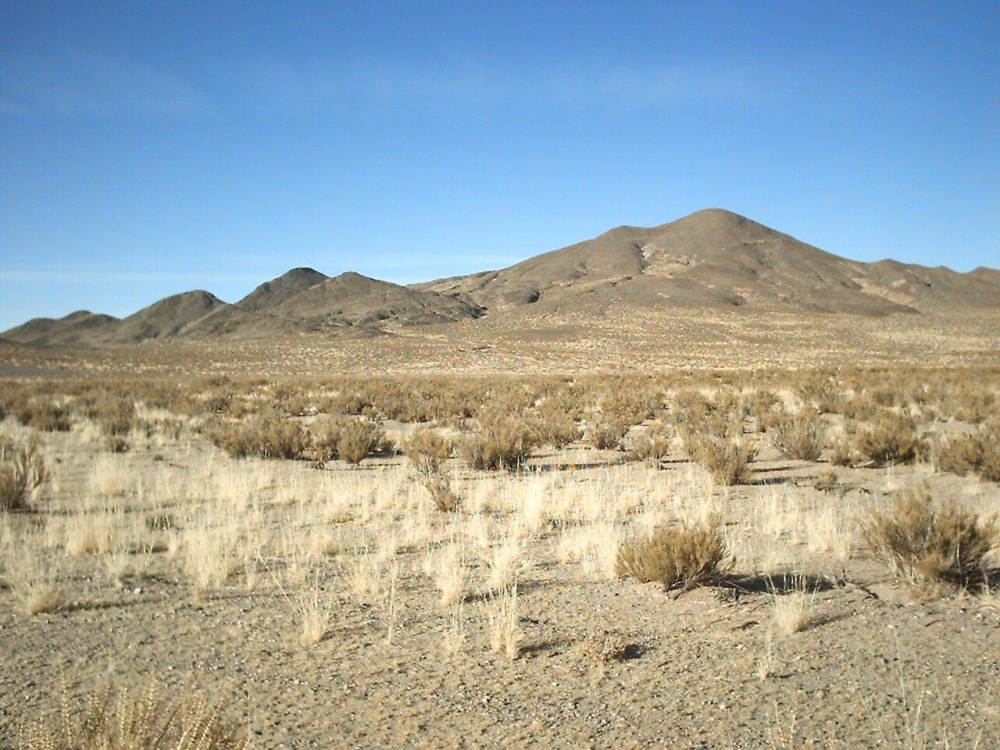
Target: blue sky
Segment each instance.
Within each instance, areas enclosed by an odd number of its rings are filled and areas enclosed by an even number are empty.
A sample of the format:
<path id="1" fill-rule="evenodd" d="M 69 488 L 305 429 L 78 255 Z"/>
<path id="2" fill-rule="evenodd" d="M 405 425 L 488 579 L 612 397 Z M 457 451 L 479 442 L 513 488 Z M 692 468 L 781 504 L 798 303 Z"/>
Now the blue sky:
<path id="1" fill-rule="evenodd" d="M 203 287 L 231 303 L 290 268 L 308 265 L 332 276 L 348 269 L 402 283 L 501 267 L 623 225 L 654 226 L 706 207 L 728 208 L 841 256 L 867 261 L 887 258 L 966 271 L 981 265 L 1000 267 L 1000 9 L 996 2 L 909 3 L 852 2 L 420 2 L 60 2 L 0 0 L 0 331 L 37 316 L 59 317 L 81 308 L 125 316 L 169 294 Z"/>

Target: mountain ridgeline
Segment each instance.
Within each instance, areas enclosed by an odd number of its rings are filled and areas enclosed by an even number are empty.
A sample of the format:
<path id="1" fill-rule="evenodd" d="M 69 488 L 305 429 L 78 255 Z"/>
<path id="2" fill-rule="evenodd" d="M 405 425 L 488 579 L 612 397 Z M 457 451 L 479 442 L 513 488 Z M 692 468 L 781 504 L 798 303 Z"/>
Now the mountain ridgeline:
<path id="1" fill-rule="evenodd" d="M 254 338 L 318 332 L 346 335 L 385 335 L 404 328 L 479 318 L 497 310 L 521 307 L 544 313 L 602 314 L 616 306 L 714 307 L 722 309 L 878 316 L 1000 306 L 1000 270 L 980 268 L 966 274 L 886 260 L 868 264 L 841 258 L 731 212 L 711 208 L 654 228 L 619 227 L 590 240 L 530 258 L 504 269 L 403 286 L 349 272 L 332 278 L 310 268 L 297 268 L 263 284 L 233 305 L 203 290 L 169 296 L 123 319 L 79 310 L 61 319 L 38 318 L 0 334 L 3 340 L 23 344 L 54 346 L 117 346 L 175 337 L 202 339 L 223 336 Z"/>

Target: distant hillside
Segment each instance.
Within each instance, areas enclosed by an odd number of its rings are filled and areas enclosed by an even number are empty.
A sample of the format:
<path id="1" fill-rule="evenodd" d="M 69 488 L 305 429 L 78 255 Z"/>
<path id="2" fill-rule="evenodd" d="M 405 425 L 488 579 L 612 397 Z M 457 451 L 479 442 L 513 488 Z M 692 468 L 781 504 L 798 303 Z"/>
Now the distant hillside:
<path id="1" fill-rule="evenodd" d="M 326 280 L 327 276 L 310 268 L 296 268 L 271 281 L 262 284 L 236 304 L 240 309 L 251 312 L 267 309 L 272 309 L 312 287 Z"/>
<path id="2" fill-rule="evenodd" d="M 1000 306 L 1000 273 L 984 270 L 962 275 L 945 268 L 932 269 L 886 261 L 870 264 L 843 259 L 726 210 L 708 209 L 654 228 L 619 227 L 593 239 L 522 261 L 504 270 L 417 284 L 415 288 L 461 296 L 488 308 L 534 304 L 547 308 L 599 311 L 613 304 L 703 306 L 775 308 L 813 312 L 881 315 L 947 306 Z"/>
<path id="3" fill-rule="evenodd" d="M 729 211 L 710 208 L 655 228 L 619 227 L 590 240 L 524 260 L 504 269 L 403 286 L 348 272 L 332 278 L 310 268 L 297 268 L 259 286 L 236 304 L 229 304 L 202 290 L 171 296 L 123 319 L 81 311 L 57 320 L 37 318 L 0 335 L 11 343 L 56 346 L 112 346 L 173 337 L 199 338 L 228 337 L 257 338 L 314 332 L 363 335 L 388 334 L 406 327 L 473 319 L 504 308 L 600 315 L 613 308 L 687 306 L 873 316 L 955 309 L 1000 308 L 1000 270 L 981 268 L 969 273 L 904 264 L 891 260 L 863 263 L 838 257 Z"/>

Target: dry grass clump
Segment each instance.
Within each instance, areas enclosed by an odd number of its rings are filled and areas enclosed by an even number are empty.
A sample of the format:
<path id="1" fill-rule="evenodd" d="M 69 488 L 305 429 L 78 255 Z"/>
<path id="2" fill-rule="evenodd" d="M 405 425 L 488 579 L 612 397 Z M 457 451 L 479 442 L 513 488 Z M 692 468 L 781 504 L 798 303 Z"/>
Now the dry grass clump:
<path id="1" fill-rule="evenodd" d="M 633 456 L 639 460 L 649 460 L 658 461 L 663 458 L 669 453 L 672 443 L 672 435 L 670 427 L 662 424 L 649 429 L 632 439 L 630 449 Z"/>
<path id="2" fill-rule="evenodd" d="M 732 393 L 727 393 L 713 401 L 697 392 L 686 391 L 679 393 L 675 400 L 676 421 L 686 450 L 693 460 L 707 468 L 717 482 L 726 486 L 746 483 L 751 473 L 750 463 L 756 458 L 757 452 L 751 440 L 743 435 L 743 425 L 747 412 L 746 406 Z"/>
<path id="3" fill-rule="evenodd" d="M 889 464 L 899 464 L 912 463 L 923 449 L 923 443 L 919 436 L 915 422 L 910 418 L 891 411 L 883 410 L 876 416 L 871 425 L 857 434 L 857 450 L 877 466 Z"/>
<path id="4" fill-rule="evenodd" d="M 767 433 L 775 447 L 788 458 L 797 460 L 816 461 L 821 456 L 824 446 L 825 430 L 816 416 L 806 414 L 794 415 L 783 414 L 774 418 L 768 426 Z"/>
<path id="5" fill-rule="evenodd" d="M 701 434 L 690 434 L 685 440 L 686 448 L 694 461 L 706 467 L 718 483 L 727 486 L 747 483 L 752 472 L 750 464 L 756 458 L 757 452 L 750 439 L 745 437 L 737 429 L 721 434 L 709 431 Z"/>
<path id="6" fill-rule="evenodd" d="M 502 470 L 514 471 L 520 468 L 529 457 L 532 449 L 538 442 L 538 437 L 527 423 L 514 416 L 490 416 L 480 417 L 480 428 L 465 436 L 459 445 L 459 454 L 469 467 L 480 470 Z"/>
<path id="7" fill-rule="evenodd" d="M 976 474 L 986 481 L 1000 482 L 1000 419 L 995 419 L 974 433 L 967 435 L 956 435 L 938 441 L 935 446 L 936 459 L 935 464 L 939 470 L 960 475 Z"/>
<path id="8" fill-rule="evenodd" d="M 123 688 L 116 690 L 107 685 L 94 691 L 83 710 L 77 710 L 65 701 L 55 727 L 37 723 L 26 728 L 19 746 L 31 750 L 163 750 L 170 747 L 179 750 L 242 750 L 250 746 L 249 741 L 238 728 L 222 720 L 218 712 L 210 707 L 204 698 L 186 696 L 182 699 L 164 700 L 159 697 L 153 683 L 141 693 L 131 692 Z"/>
<path id="9" fill-rule="evenodd" d="M 68 432 L 72 427 L 72 420 L 70 410 L 65 406 L 55 403 L 51 397 L 46 398 L 40 396 L 15 405 L 12 411 L 22 424 L 44 432 Z"/>
<path id="10" fill-rule="evenodd" d="M 619 449 L 624 438 L 632 425 L 627 422 L 605 417 L 596 423 L 591 429 L 589 438 L 595 448 L 602 450 L 612 450 Z"/>
<path id="11" fill-rule="evenodd" d="M 31 497 L 44 481 L 46 474 L 45 464 L 40 452 L 40 446 L 36 440 L 16 441 L 5 436 L 0 436 L 0 511 L 22 510 L 28 507 Z"/>
<path id="12" fill-rule="evenodd" d="M 309 435 L 305 432 L 299 423 L 285 418 L 275 411 L 270 410 L 254 415 L 243 421 L 233 423 L 217 421 L 210 422 L 203 430 L 212 442 L 234 458 L 250 457 L 296 459 L 306 457 L 310 447 Z"/>
<path id="13" fill-rule="evenodd" d="M 649 537 L 624 544 L 618 550 L 616 570 L 619 577 L 634 578 L 642 582 L 661 582 L 667 590 L 679 587 L 688 588 L 692 586 L 717 580 L 731 568 L 733 562 L 720 529 L 716 523 L 688 526 L 663 526 L 655 530 Z"/>
<path id="14" fill-rule="evenodd" d="M 888 566 L 895 575 L 914 583 L 925 582 L 931 583 L 944 582 L 966 587 L 982 585 L 989 581 L 991 573 L 987 568 L 987 559 L 994 547 L 1000 544 L 1000 526 L 996 519 L 984 519 L 975 514 L 963 510 L 953 503 L 934 504 L 929 488 L 925 487 L 901 493 L 895 497 L 892 508 L 886 511 L 874 511 L 862 524 L 862 536 L 876 558 Z"/>
<path id="15" fill-rule="evenodd" d="M 452 489 L 449 478 L 442 470 L 443 463 L 450 458 L 453 449 L 450 440 L 430 429 L 422 428 L 412 433 L 403 443 L 403 451 L 414 467 L 420 483 L 430 494 L 437 509 L 446 512 L 456 511 L 460 504 L 460 499 Z"/>
<path id="16" fill-rule="evenodd" d="M 346 420 L 341 423 L 336 443 L 337 458 L 355 466 L 385 444 L 385 432 L 378 424 L 366 419 L 355 418 Z"/>

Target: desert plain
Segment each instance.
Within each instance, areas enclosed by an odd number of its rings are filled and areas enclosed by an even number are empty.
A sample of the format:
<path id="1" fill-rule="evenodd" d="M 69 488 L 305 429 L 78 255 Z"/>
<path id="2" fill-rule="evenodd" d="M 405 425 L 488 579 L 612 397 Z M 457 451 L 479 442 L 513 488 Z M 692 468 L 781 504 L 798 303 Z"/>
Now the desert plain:
<path id="1" fill-rule="evenodd" d="M 1000 303 L 987 293 L 967 307 L 940 300 L 863 313 L 756 301 L 752 293 L 717 304 L 658 305 L 614 275 L 590 283 L 577 302 L 491 298 L 474 316 L 413 321 L 376 316 L 379 326 L 264 331 L 257 307 L 235 313 L 244 335 L 171 335 L 130 342 L 0 340 L 0 406 L 5 488 L 15 484 L 0 520 L 0 746 L 16 748 L 123 747 L 1000 748 L 1000 418 Z M 474 300 L 477 280 L 441 281 L 434 288 Z M 580 286 L 579 275 L 534 285 Z"/>

